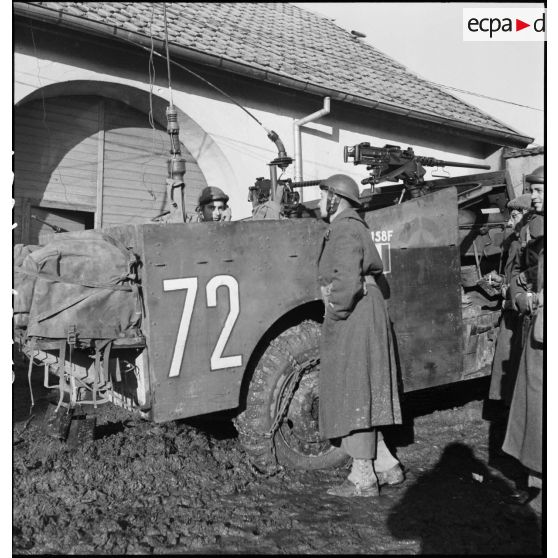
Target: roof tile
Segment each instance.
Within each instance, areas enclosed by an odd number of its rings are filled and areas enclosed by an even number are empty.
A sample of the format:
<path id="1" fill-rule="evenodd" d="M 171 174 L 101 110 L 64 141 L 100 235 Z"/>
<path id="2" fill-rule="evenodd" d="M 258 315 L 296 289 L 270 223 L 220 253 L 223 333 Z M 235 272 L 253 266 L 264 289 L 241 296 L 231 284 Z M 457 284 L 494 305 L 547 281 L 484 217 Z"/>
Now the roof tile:
<path id="1" fill-rule="evenodd" d="M 320 85 L 350 95 L 359 96 L 437 117 L 441 116 L 457 122 L 474 124 L 490 130 L 518 135 L 516 131 L 481 111 L 417 76 L 400 64 L 371 45 L 358 39 L 329 20 L 288 3 L 212 3 L 176 2 L 167 5 L 168 36 L 171 43 L 207 54 L 243 63 L 258 69 L 269 70 L 288 78 Z M 95 21 L 103 20 L 109 34 L 111 27 L 121 27 L 147 35 L 152 32 L 156 39 L 164 39 L 163 3 L 152 2 L 28 2 L 20 4 L 29 4 Z"/>

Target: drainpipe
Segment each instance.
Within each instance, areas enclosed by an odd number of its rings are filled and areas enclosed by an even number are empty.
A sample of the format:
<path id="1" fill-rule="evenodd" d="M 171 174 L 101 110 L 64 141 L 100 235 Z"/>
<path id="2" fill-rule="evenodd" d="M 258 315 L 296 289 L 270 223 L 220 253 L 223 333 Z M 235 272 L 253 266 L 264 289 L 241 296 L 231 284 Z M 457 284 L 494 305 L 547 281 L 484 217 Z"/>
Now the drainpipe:
<path id="1" fill-rule="evenodd" d="M 328 96 L 324 98 L 323 108 L 301 119 L 295 119 L 293 124 L 294 140 L 294 182 L 303 182 L 303 177 L 302 147 L 301 145 L 301 126 L 313 121 L 317 120 L 330 113 L 330 97 Z M 302 201 L 303 191 L 301 187 L 300 192 L 301 201 Z"/>

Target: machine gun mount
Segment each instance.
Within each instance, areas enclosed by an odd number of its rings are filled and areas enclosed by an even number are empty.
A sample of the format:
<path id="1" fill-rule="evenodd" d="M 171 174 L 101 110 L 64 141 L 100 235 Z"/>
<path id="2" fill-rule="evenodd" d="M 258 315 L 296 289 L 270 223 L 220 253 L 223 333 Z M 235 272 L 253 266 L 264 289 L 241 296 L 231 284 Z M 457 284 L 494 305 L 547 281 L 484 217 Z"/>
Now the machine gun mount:
<path id="1" fill-rule="evenodd" d="M 428 193 L 422 186 L 424 183 L 425 167 L 443 167 L 448 166 L 466 168 L 473 168 L 489 170 L 491 166 L 442 160 L 431 157 L 419 156 L 415 155 L 414 150 L 410 147 L 403 151 L 400 146 L 386 144 L 383 148 L 372 146 L 367 141 L 356 145 L 344 147 L 344 162 L 352 161 L 354 165 L 365 165 L 370 174 L 368 178 L 363 179 L 360 183 L 373 185 L 387 181 L 397 182 L 402 180 L 406 188 L 414 198 Z"/>

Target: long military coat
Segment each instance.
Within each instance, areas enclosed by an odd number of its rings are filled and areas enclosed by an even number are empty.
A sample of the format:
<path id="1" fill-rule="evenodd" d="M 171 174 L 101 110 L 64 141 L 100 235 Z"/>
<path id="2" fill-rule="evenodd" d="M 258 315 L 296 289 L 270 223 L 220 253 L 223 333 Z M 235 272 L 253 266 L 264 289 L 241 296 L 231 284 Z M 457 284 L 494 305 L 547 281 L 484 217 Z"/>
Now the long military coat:
<path id="1" fill-rule="evenodd" d="M 496 342 L 492 368 L 491 381 L 489 393 L 489 398 L 495 400 L 503 399 L 509 407 L 511 403 L 522 347 L 522 327 L 523 319 L 516 310 L 511 307 L 510 286 L 514 265 L 521 260 L 521 243 L 516 233 L 512 233 L 504 242 L 502 247 L 505 259 L 504 273 L 505 283 L 508 287 L 499 324 L 499 330 Z"/>
<path id="2" fill-rule="evenodd" d="M 325 438 L 336 438 L 345 436 L 354 430 L 366 429 L 377 426 L 401 423 L 401 418 L 393 340 L 385 301 L 374 280 L 364 288 L 365 276 L 381 275 L 383 266 L 367 225 L 353 209 L 349 208 L 340 213 L 333 221 L 325 234 L 318 259 L 318 280 L 326 294 L 324 322 L 322 328 L 321 344 L 319 425 L 321 435 Z"/>
<path id="3" fill-rule="evenodd" d="M 503 446 L 503 450 L 515 457 L 525 466 L 537 472 L 542 472 L 543 381 L 543 343 L 536 340 L 534 336 L 534 320 L 530 320 L 530 325 L 520 362 L 508 420 L 506 435 Z M 534 289 L 540 292 L 543 288 L 544 274 L 544 251 L 541 244 L 540 252 L 532 251 L 531 259 L 524 264 L 532 264 L 535 256 L 538 260 L 536 265 L 531 265 L 527 270 L 532 281 Z M 523 288 L 518 284 L 517 289 Z"/>

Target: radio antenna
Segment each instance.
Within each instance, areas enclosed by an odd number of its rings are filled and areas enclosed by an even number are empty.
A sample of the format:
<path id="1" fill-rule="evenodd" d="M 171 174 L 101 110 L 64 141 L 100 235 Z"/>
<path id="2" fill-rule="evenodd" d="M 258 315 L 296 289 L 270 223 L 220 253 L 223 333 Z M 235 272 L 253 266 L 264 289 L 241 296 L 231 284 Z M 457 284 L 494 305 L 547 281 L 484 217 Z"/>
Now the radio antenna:
<path id="1" fill-rule="evenodd" d="M 185 186 L 184 177 L 186 170 L 186 159 L 182 157 L 180 148 L 179 129 L 177 110 L 174 106 L 173 101 L 168 38 L 168 28 L 166 3 L 163 3 L 164 17 L 164 25 L 166 56 L 168 77 L 169 97 L 170 103 L 166 110 L 167 122 L 167 132 L 170 138 L 170 157 L 168 161 L 167 194 L 167 198 L 170 204 L 170 213 L 167 220 L 171 222 L 186 222 L 186 215 L 184 207 L 184 190 Z"/>

